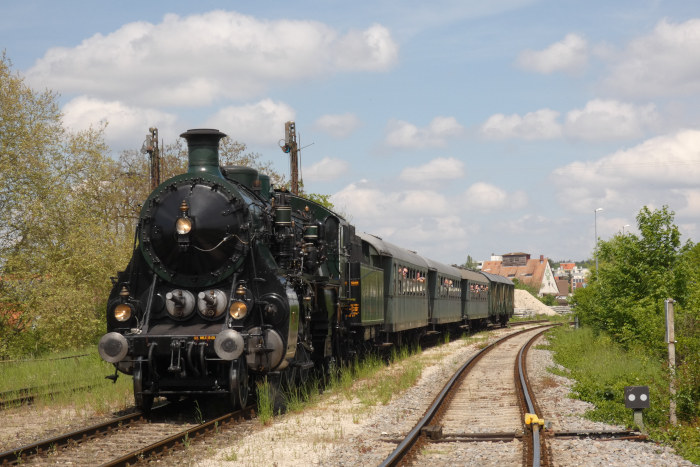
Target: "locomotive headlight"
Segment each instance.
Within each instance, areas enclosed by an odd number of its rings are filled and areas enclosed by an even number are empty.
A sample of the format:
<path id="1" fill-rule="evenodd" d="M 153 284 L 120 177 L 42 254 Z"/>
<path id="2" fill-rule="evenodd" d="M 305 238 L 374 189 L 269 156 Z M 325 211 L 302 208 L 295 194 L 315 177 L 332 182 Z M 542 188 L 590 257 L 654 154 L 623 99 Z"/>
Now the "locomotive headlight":
<path id="1" fill-rule="evenodd" d="M 229 311 L 230 315 L 233 319 L 240 320 L 246 317 L 248 311 L 246 303 L 241 301 L 234 301 L 231 305 Z"/>
<path id="2" fill-rule="evenodd" d="M 190 218 L 185 217 L 181 217 L 177 219 L 175 228 L 177 233 L 181 235 L 186 235 L 191 231 L 192 227 L 192 222 Z"/>
<path id="3" fill-rule="evenodd" d="M 114 308 L 114 316 L 117 321 L 124 322 L 130 319 L 132 315 L 132 309 L 130 305 L 121 303 Z"/>

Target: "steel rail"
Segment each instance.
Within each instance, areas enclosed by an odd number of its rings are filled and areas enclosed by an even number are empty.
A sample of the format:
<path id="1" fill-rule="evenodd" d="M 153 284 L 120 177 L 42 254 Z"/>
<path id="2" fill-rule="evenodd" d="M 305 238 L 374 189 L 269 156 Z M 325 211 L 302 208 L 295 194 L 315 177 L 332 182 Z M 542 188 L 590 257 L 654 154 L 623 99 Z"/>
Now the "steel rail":
<path id="1" fill-rule="evenodd" d="M 485 347 L 469 358 L 456 372 L 438 395 L 431 406 L 423 417 L 396 448 L 380 465 L 382 467 L 394 466 L 399 465 L 401 461 L 405 459 L 417 444 L 421 436 L 423 430 L 432 420 L 441 408 L 447 397 L 457 382 L 471 367 L 477 361 L 496 346 L 511 338 L 537 328 L 528 328 L 513 333 L 503 337 Z M 549 326 L 542 326 L 548 328 L 552 326 L 548 325 Z"/>
<path id="2" fill-rule="evenodd" d="M 133 451 L 117 459 L 102 464 L 101 467 L 110 467 L 127 466 L 132 465 L 151 456 L 162 454 L 169 449 L 185 443 L 199 436 L 207 433 L 219 427 L 237 420 L 243 417 L 248 416 L 252 413 L 253 406 L 251 405 L 244 409 L 229 413 L 217 418 L 176 434 L 152 444 Z"/>
<path id="3" fill-rule="evenodd" d="M 542 330 L 532 337 L 526 344 L 522 346 L 518 354 L 517 361 L 517 375 L 519 380 L 521 393 L 525 404 L 524 409 L 526 413 L 536 415 L 539 421 L 539 409 L 534 398 L 530 393 L 525 364 L 525 357 L 530 347 L 539 336 L 552 327 L 551 326 Z M 531 458 L 533 467 L 539 467 L 543 459 L 541 445 L 544 441 L 540 436 L 539 423 L 530 423 L 531 442 Z M 528 431 L 526 425 L 526 432 Z"/>
<path id="4" fill-rule="evenodd" d="M 0 453 L 0 465 L 14 465 L 22 463 L 29 457 L 33 457 L 39 455 L 43 452 L 47 452 L 56 448 L 68 445 L 72 441 L 81 441 L 91 439 L 118 428 L 123 427 L 140 420 L 144 418 L 143 412 L 138 412 L 114 419 L 66 434 L 53 437 Z"/>

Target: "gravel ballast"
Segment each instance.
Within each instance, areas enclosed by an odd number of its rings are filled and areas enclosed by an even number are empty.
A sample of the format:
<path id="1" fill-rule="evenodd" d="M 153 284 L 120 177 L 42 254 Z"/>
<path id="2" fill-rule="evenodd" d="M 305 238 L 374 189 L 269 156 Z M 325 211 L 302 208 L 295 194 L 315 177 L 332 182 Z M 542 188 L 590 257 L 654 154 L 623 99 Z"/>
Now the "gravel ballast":
<path id="1" fill-rule="evenodd" d="M 396 442 L 413 427 L 457 368 L 484 344 L 459 340 L 437 348 L 428 349 L 418 356 L 425 362 L 423 372 L 417 384 L 393 398 L 388 404 L 363 408 L 357 399 L 349 400 L 342 394 L 325 394 L 319 404 L 301 413 L 286 414 L 276 418 L 270 426 L 259 427 L 246 436 L 240 432 L 225 449 L 209 445 L 210 457 L 193 461 L 197 465 L 267 465 L 286 466 L 309 465 L 332 466 L 379 465 L 396 446 Z M 599 441 L 585 440 L 556 440 L 552 442 L 552 458 L 556 466 L 690 466 L 694 465 L 674 454 L 670 448 L 650 443 L 627 441 Z M 563 431 L 590 430 L 621 430 L 625 428 L 586 420 L 581 415 L 591 407 L 587 403 L 568 398 L 572 381 L 548 372 L 546 368 L 554 366 L 550 352 L 532 347 L 528 367 L 541 406 L 545 408 L 544 419 L 552 422 L 552 429 Z M 431 467 L 459 465 L 519 465 L 519 441 L 508 442 L 442 443 L 431 445 Z M 489 334 L 490 342 L 505 332 L 500 330 Z"/>
<path id="2" fill-rule="evenodd" d="M 269 425 L 264 426 L 256 419 L 241 422 L 201 441 L 196 441 L 176 454 L 153 462 L 161 465 L 284 466 L 312 465 L 325 466 L 375 466 L 380 464 L 421 417 L 456 369 L 483 346 L 487 335 L 490 342 L 511 330 L 498 330 L 481 334 L 483 340 L 461 339 L 439 347 L 428 349 L 413 357 L 422 363 L 422 373 L 415 385 L 393 397 L 387 404 L 366 405 L 360 401 L 364 382 L 356 381 L 351 391 L 323 393 L 319 402 L 300 413 L 290 413 L 275 417 Z M 612 440 L 606 441 L 586 439 L 580 440 L 556 439 L 549 442 L 553 463 L 557 466 L 690 466 L 694 465 L 674 454 L 672 449 L 652 443 Z M 554 365 L 551 352 L 533 347 L 529 353 L 528 366 L 533 389 L 543 410 L 543 417 L 555 431 L 600 430 L 621 430 L 625 428 L 586 420 L 582 415 L 591 408 L 590 404 L 569 398 L 572 381 L 546 371 Z M 4 422 L 0 428 L 0 446 L 8 449 L 85 423 L 85 416 L 93 423 L 102 418 L 89 414 L 79 414 L 67 409 L 25 407 L 3 411 Z M 428 446 L 431 467 L 461 465 L 495 466 L 520 465 L 520 440 L 505 442 L 437 443 Z M 394 366 L 382 369 L 380 378 L 391 379 L 397 377 Z"/>

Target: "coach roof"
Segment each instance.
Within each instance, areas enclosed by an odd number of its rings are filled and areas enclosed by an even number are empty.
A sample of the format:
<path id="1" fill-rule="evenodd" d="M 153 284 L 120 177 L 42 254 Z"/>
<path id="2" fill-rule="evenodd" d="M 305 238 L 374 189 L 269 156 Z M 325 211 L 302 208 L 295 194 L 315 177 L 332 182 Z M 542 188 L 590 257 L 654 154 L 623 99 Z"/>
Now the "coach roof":
<path id="1" fill-rule="evenodd" d="M 392 257 L 397 261 L 408 263 L 428 269 L 436 269 L 430 266 L 426 260 L 426 259 L 414 252 L 397 246 L 385 241 L 378 237 L 370 234 L 362 233 L 356 234 L 365 242 L 366 242 L 376 249 L 380 255 L 385 256 Z"/>

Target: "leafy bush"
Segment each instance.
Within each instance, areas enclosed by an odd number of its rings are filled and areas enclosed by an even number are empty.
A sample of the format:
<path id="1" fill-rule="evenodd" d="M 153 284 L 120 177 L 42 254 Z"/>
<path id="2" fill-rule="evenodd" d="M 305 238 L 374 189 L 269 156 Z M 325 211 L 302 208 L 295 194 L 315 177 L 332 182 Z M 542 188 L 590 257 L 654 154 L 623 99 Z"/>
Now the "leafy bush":
<path id="1" fill-rule="evenodd" d="M 598 241 L 599 270 L 591 275 L 588 287 L 577 289 L 573 297 L 576 313 L 581 323 L 609 336 L 612 340 L 641 358 L 661 363 L 666 357 L 664 301 L 669 298 L 675 299 L 676 361 L 678 372 L 678 417 L 686 423 L 700 418 L 700 294 L 700 247 L 689 242 L 681 244 L 679 228 L 673 224 L 674 213 L 665 206 L 657 211 L 643 207 L 637 216 L 638 228 L 642 236 L 619 234 L 607 241 Z"/>
<path id="2" fill-rule="evenodd" d="M 575 380 L 572 391 L 577 398 L 592 403 L 595 407 L 584 415 L 589 419 L 613 424 L 633 426 L 633 411 L 624 406 L 624 386 L 648 385 L 650 392 L 650 408 L 644 410 L 644 422 L 653 439 L 666 442 L 674 446 L 679 454 L 696 463 L 700 460 L 700 429 L 697 419 L 686 419 L 687 423 L 679 426 L 669 426 L 669 379 L 664 362 L 648 355 L 645 349 L 633 345 L 628 351 L 616 342 L 607 334 L 588 327 L 575 330 L 560 327 L 552 330 L 549 335 L 550 349 L 554 351 L 554 361 L 564 367 L 568 371 L 553 371 Z M 679 409 L 682 402 L 678 399 Z"/>

